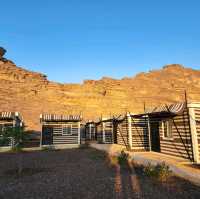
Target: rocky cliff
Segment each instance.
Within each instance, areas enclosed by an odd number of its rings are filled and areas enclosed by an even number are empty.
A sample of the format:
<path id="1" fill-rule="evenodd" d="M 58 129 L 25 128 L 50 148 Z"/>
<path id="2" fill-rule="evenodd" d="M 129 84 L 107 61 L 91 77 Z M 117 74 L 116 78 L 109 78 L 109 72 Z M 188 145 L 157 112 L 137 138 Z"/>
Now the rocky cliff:
<path id="1" fill-rule="evenodd" d="M 51 113 L 82 114 L 85 119 L 92 119 L 100 117 L 101 115 L 106 116 L 123 113 L 127 111 L 138 113 L 143 111 L 145 101 L 146 107 L 150 107 L 164 103 L 169 103 L 184 100 L 184 90 L 187 90 L 189 101 L 200 101 L 200 71 L 187 68 L 177 64 L 164 66 L 162 69 L 138 74 L 136 76 L 119 80 L 105 77 L 100 80 L 85 80 L 83 84 L 62 84 L 49 81 L 45 75 L 38 73 L 29 71 L 17 66 L 12 62 L 4 58 L 0 58 L 0 110 L 4 111 L 17 111 L 21 112 L 28 128 L 34 130 L 40 130 L 39 117 L 40 113 L 46 112 Z"/>

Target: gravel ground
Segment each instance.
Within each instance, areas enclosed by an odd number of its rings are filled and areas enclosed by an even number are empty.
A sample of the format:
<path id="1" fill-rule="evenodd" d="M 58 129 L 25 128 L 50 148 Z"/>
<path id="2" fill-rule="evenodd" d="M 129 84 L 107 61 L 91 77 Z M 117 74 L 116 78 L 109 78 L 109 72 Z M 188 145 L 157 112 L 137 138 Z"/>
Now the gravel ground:
<path id="1" fill-rule="evenodd" d="M 20 154 L 10 153 L 0 154 L 0 199 L 8 198 L 9 199 L 15 198 L 24 199 L 51 199 L 72 198 L 93 199 L 129 198 L 159 198 L 157 199 L 178 198 L 184 199 L 193 198 L 200 198 L 200 188 L 186 181 L 176 177 L 172 177 L 168 182 L 162 184 L 152 180 L 144 175 L 141 169 L 136 167 L 134 172 L 127 169 L 114 168 L 110 168 L 105 160 L 105 156 L 104 153 L 91 149 L 67 149 L 69 150 L 55 151 L 27 152 L 22 154 L 25 172 L 20 178 L 13 174 L 16 168 L 16 164 L 20 157 Z"/>

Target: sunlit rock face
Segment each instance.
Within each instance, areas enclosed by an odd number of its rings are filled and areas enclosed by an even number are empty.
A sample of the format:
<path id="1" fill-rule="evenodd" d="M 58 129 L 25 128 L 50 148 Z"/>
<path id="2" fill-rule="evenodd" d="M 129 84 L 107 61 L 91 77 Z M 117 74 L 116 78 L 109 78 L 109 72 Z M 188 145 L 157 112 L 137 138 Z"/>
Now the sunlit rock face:
<path id="1" fill-rule="evenodd" d="M 140 73 L 133 77 L 127 77 L 120 80 L 105 77 L 100 80 L 85 80 L 83 84 L 64 84 L 48 81 L 46 75 L 39 73 L 26 70 L 21 67 L 17 67 L 12 61 L 8 60 L 4 61 L 0 61 L 0 110 L 13 111 L 18 111 L 22 113 L 26 125 L 28 129 L 36 130 L 40 130 L 39 117 L 40 113 L 75 114 L 82 114 L 85 120 L 97 118 L 101 116 L 106 117 L 119 114 L 123 114 L 128 111 L 136 113 L 140 113 L 144 111 L 144 103 L 147 108 L 165 103 L 171 103 L 184 100 L 184 90 L 187 90 L 189 101 L 200 101 L 200 71 L 191 69 L 177 64 L 168 65 L 159 70 L 154 70 L 147 73 Z M 3 50 L 0 56 L 4 55 Z"/>

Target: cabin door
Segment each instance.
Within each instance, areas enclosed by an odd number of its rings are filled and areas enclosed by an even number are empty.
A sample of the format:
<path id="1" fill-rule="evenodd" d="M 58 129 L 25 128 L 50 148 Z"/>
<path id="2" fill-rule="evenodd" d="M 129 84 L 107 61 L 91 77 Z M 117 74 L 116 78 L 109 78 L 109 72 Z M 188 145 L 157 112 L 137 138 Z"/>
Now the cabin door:
<path id="1" fill-rule="evenodd" d="M 159 127 L 159 123 L 157 122 L 153 122 L 153 124 L 152 122 L 150 126 L 151 136 L 151 150 L 156 152 L 160 152 L 160 142 Z"/>
<path id="2" fill-rule="evenodd" d="M 51 127 L 43 127 L 42 130 L 42 145 L 52 145 L 53 143 L 53 128 Z"/>

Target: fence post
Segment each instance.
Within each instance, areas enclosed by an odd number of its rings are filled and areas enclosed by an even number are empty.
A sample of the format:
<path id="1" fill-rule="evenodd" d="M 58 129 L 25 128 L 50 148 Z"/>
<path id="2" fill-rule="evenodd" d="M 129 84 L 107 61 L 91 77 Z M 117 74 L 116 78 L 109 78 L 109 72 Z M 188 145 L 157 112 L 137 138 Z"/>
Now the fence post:
<path id="1" fill-rule="evenodd" d="M 106 123 L 102 122 L 102 129 L 103 133 L 102 131 L 103 135 L 103 143 L 105 143 L 105 124 Z"/>
<path id="2" fill-rule="evenodd" d="M 148 124 L 148 135 L 149 147 L 149 151 L 153 150 L 151 148 L 151 133 L 150 120 L 149 116 L 147 116 L 148 122 L 147 126 Z M 145 115 L 145 117 L 146 117 L 146 116 Z"/>
<path id="3" fill-rule="evenodd" d="M 130 149 L 132 149 L 132 124 L 130 123 L 132 123 L 131 119 L 131 115 L 127 113 L 128 129 L 128 132 L 129 144 Z"/>
<path id="4" fill-rule="evenodd" d="M 78 123 L 78 143 L 80 146 L 81 142 L 80 131 L 80 120 Z"/>
<path id="5" fill-rule="evenodd" d="M 195 112 L 193 107 L 188 107 L 189 111 L 189 117 L 191 129 L 192 145 L 193 152 L 193 156 L 194 162 L 199 163 L 200 163 L 199 156 L 198 145 L 198 141 L 197 130 L 196 125 Z"/>

